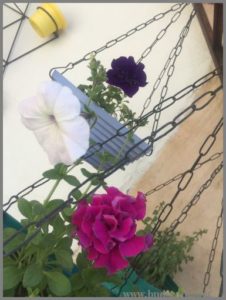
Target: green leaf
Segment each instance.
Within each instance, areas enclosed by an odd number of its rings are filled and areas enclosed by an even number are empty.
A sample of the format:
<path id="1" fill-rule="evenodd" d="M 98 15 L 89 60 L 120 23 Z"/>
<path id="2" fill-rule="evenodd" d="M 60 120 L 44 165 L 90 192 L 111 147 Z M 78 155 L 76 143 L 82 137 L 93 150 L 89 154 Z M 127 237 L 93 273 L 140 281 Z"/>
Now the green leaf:
<path id="1" fill-rule="evenodd" d="M 35 216 L 39 216 L 43 214 L 44 213 L 44 209 L 43 205 L 39 202 L 35 200 L 33 200 L 31 201 L 32 209 L 32 214 L 35 218 Z"/>
<path id="2" fill-rule="evenodd" d="M 65 269 L 69 271 L 71 271 L 73 267 L 72 252 L 69 247 L 69 249 L 67 250 L 56 250 L 55 252 L 56 258 L 60 265 Z"/>
<path id="3" fill-rule="evenodd" d="M 62 216 L 64 219 L 65 220 L 68 222 L 71 222 L 71 217 L 74 211 L 75 210 L 71 207 L 69 207 L 65 208 L 61 213 L 62 213 Z"/>
<path id="4" fill-rule="evenodd" d="M 76 190 L 71 193 L 73 197 L 77 200 L 80 200 L 82 195 L 82 193 L 78 190 Z"/>
<path id="5" fill-rule="evenodd" d="M 61 199 L 55 199 L 50 201 L 46 204 L 45 209 L 45 215 L 46 215 L 57 208 L 57 207 L 61 207 L 59 206 L 61 205 L 65 202 Z"/>
<path id="6" fill-rule="evenodd" d="M 81 171 L 84 176 L 88 178 L 89 178 L 94 175 L 92 174 L 94 173 L 92 173 L 88 171 L 84 168 L 81 168 Z"/>
<path id="7" fill-rule="evenodd" d="M 13 259 L 9 256 L 3 258 L 3 263 L 4 267 L 9 266 L 16 265 L 17 264 L 16 260 Z"/>
<path id="8" fill-rule="evenodd" d="M 54 218 L 54 219 L 50 221 L 50 225 L 54 226 L 53 227 L 53 233 L 58 236 L 64 233 L 65 231 L 65 226 L 64 222 L 60 216 L 58 214 L 58 216 Z"/>
<path id="9" fill-rule="evenodd" d="M 14 297 L 15 295 L 15 288 L 14 288 L 12 289 L 11 289 L 3 291 L 3 297 Z"/>
<path id="10" fill-rule="evenodd" d="M 51 169 L 46 171 L 42 174 L 43 176 L 44 177 L 50 179 L 55 179 L 53 180 L 60 179 L 62 178 L 62 175 L 58 173 L 59 172 L 55 169 Z"/>
<path id="11" fill-rule="evenodd" d="M 82 270 L 90 266 L 91 266 L 91 264 L 87 258 L 85 252 L 82 252 L 78 254 L 76 262 L 77 266 L 80 269 L 78 270 Z"/>
<path id="12" fill-rule="evenodd" d="M 65 175 L 63 179 L 69 184 L 73 186 L 79 186 L 80 182 L 79 181 L 75 176 L 69 175 Z"/>
<path id="13" fill-rule="evenodd" d="M 65 208 L 62 212 L 65 214 L 65 215 L 70 217 L 74 211 L 74 208 L 70 207 Z"/>
<path id="14" fill-rule="evenodd" d="M 23 278 L 23 286 L 26 288 L 32 288 L 38 285 L 41 281 L 43 277 L 42 269 L 40 265 L 35 263 L 30 265 L 26 268 Z"/>
<path id="15" fill-rule="evenodd" d="M 32 289 L 28 288 L 29 293 L 29 297 L 37 297 L 40 293 L 40 289 L 39 288 L 35 288 L 33 291 Z"/>
<path id="16" fill-rule="evenodd" d="M 23 198 L 20 198 L 18 201 L 18 208 L 22 215 L 30 219 L 32 216 L 32 206 L 30 202 Z"/>
<path id="17" fill-rule="evenodd" d="M 71 291 L 71 284 L 69 280 L 66 276 L 59 272 L 55 272 L 45 272 L 47 279 L 48 286 L 50 290 L 54 295 L 59 296 L 67 296 Z"/>
<path id="18" fill-rule="evenodd" d="M 73 274 L 70 278 L 72 285 L 72 290 L 75 291 L 79 290 L 83 287 L 84 287 L 85 284 L 81 275 L 81 273 L 75 273 L 77 274 Z"/>
<path id="19" fill-rule="evenodd" d="M 66 250 L 71 248 L 72 242 L 72 238 L 68 237 L 65 237 L 61 239 L 60 240 L 57 244 L 57 248 L 60 249 L 66 249 Z"/>
<path id="20" fill-rule="evenodd" d="M 7 253 L 15 248 L 24 241 L 25 237 L 25 234 L 23 232 L 19 232 L 21 233 L 18 233 L 16 237 L 15 237 L 5 246 L 4 247 L 4 251 Z M 3 237 L 4 241 L 5 241 L 11 237 L 14 234 L 18 232 L 16 229 L 12 228 L 5 228 L 3 232 Z"/>
<path id="21" fill-rule="evenodd" d="M 21 219 L 21 221 L 20 221 L 23 226 L 25 226 L 29 224 L 30 223 L 29 219 Z"/>
<path id="22" fill-rule="evenodd" d="M 8 267 L 4 267 L 3 272 L 3 279 L 4 277 L 3 284 L 3 288 L 4 290 L 8 290 L 13 288 L 17 286 L 21 280 L 22 278 L 22 271 L 20 270 L 15 266 L 6 266 Z"/>
<path id="23" fill-rule="evenodd" d="M 43 249 L 49 249 L 47 248 L 53 249 L 57 242 L 57 238 L 53 233 L 49 233 L 49 234 L 44 236 L 40 244 L 41 247 L 42 245 Z"/>
<path id="24" fill-rule="evenodd" d="M 35 245 L 39 245 L 42 241 L 44 236 L 44 233 L 43 235 L 40 231 L 31 241 L 31 243 Z"/>
<path id="25" fill-rule="evenodd" d="M 54 166 L 54 168 L 57 172 L 59 175 L 65 175 L 67 171 L 67 166 L 62 163 L 58 163 L 58 164 Z"/>
<path id="26" fill-rule="evenodd" d="M 93 292 L 93 295 L 91 296 L 100 297 L 109 297 L 111 296 L 110 291 L 106 288 L 101 286 L 97 286 L 92 292 Z"/>

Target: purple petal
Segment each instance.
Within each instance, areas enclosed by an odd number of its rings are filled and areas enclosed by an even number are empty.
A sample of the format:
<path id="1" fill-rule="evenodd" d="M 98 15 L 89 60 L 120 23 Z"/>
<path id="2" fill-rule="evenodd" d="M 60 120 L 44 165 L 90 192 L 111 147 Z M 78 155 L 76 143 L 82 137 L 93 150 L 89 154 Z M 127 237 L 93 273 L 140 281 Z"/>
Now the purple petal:
<path id="1" fill-rule="evenodd" d="M 145 73 L 143 71 L 136 74 L 137 79 L 139 82 L 139 86 L 142 87 L 146 86 L 147 82 L 146 81 L 147 78 Z"/>
<path id="2" fill-rule="evenodd" d="M 107 249 L 106 245 L 105 245 L 98 239 L 94 238 L 93 241 L 93 245 L 96 251 L 102 254 L 106 254 L 109 253 L 109 249 Z"/>
<path id="3" fill-rule="evenodd" d="M 83 219 L 83 217 L 85 214 L 88 207 L 88 202 L 87 204 L 86 200 L 83 200 L 79 202 L 75 212 L 72 215 L 72 224 L 78 226 L 78 228 L 81 224 Z"/>
<path id="4" fill-rule="evenodd" d="M 122 56 L 117 59 L 113 59 L 111 65 L 112 68 L 115 69 L 122 68 L 122 67 L 127 65 L 127 61 L 128 61 L 126 57 Z"/>
<path id="5" fill-rule="evenodd" d="M 116 188 L 111 186 L 112 187 L 108 187 L 106 188 L 107 194 L 113 198 L 117 196 L 125 196 L 125 194 L 120 191 Z"/>
<path id="6" fill-rule="evenodd" d="M 93 227 L 93 231 L 97 239 L 99 239 L 102 243 L 107 244 L 109 240 L 109 236 L 107 228 L 105 225 L 101 220 L 97 219 L 96 219 L 94 224 Z"/>
<path id="7" fill-rule="evenodd" d="M 115 228 L 117 227 L 118 222 L 116 218 L 114 217 L 116 216 L 110 215 L 105 214 L 104 216 L 103 214 L 103 218 L 107 227 L 109 228 L 107 229 L 112 231 L 116 229 Z"/>
<path id="8" fill-rule="evenodd" d="M 90 237 L 92 234 L 92 228 L 93 224 L 95 221 L 96 217 L 99 213 L 101 211 L 100 207 L 90 206 L 92 207 L 88 207 L 88 209 L 86 211 L 85 216 L 84 216 L 81 224 L 81 228 L 82 230 L 86 235 Z"/>
<path id="9" fill-rule="evenodd" d="M 101 268 L 106 267 L 109 263 L 109 253 L 107 254 L 99 254 L 97 258 L 95 259 L 94 266 L 96 268 Z"/>
<path id="10" fill-rule="evenodd" d="M 122 255 L 123 256 L 128 257 L 135 256 L 142 252 L 144 250 L 145 246 L 145 237 L 143 236 L 135 236 L 129 240 L 126 241 L 121 243 L 119 246 L 120 251 Z"/>
<path id="11" fill-rule="evenodd" d="M 98 206 L 101 205 L 106 204 L 107 200 L 107 198 L 105 194 L 95 194 L 94 196 L 93 194 L 92 201 L 92 205 Z"/>
<path id="12" fill-rule="evenodd" d="M 120 223 L 117 229 L 111 232 L 110 233 L 111 237 L 113 237 L 118 240 L 120 241 L 124 241 L 126 240 L 125 236 L 129 233 L 134 222 L 133 221 L 131 218 L 126 218 Z"/>
<path id="13" fill-rule="evenodd" d="M 138 63 L 138 64 L 135 62 L 134 57 L 130 56 L 127 58 L 123 56 L 113 60 L 111 65 L 112 69 L 108 70 L 107 73 L 107 83 L 108 83 L 117 87 L 121 88 L 127 96 L 132 97 L 139 89 L 139 87 L 143 87 L 147 84 L 146 79 L 146 75 L 143 69 L 144 69 L 144 65 L 142 63 Z"/>
<path id="14" fill-rule="evenodd" d="M 137 195 L 136 199 L 134 204 L 136 212 L 136 219 L 139 220 L 143 219 L 146 213 L 146 198 L 144 194 L 140 192 L 138 192 Z"/>
<path id="15" fill-rule="evenodd" d="M 82 247 L 86 248 L 90 246 L 91 245 L 91 241 L 89 237 L 84 233 L 80 230 L 77 230 L 76 233 L 79 239 L 79 243 L 80 243 Z"/>
<path id="16" fill-rule="evenodd" d="M 124 214 L 129 216 L 133 218 L 136 218 L 137 213 L 135 209 L 134 202 L 134 198 L 132 197 L 128 197 L 130 198 L 123 199 L 116 208 L 117 209 L 118 209 L 121 214 L 124 213 Z"/>
<path id="17" fill-rule="evenodd" d="M 109 258 L 109 262 L 107 266 L 108 272 L 110 274 L 112 274 L 127 267 L 128 265 L 128 261 L 124 258 L 122 256 L 118 248 L 119 247 L 115 247 L 110 253 Z"/>
<path id="18" fill-rule="evenodd" d="M 90 261 L 91 259 L 91 261 L 96 259 L 98 255 L 98 253 L 93 246 L 92 246 L 88 248 L 87 251 L 87 256 Z"/>
<path id="19" fill-rule="evenodd" d="M 139 86 L 135 85 L 131 86 L 125 86 L 122 88 L 124 92 L 127 96 L 131 97 L 135 96 L 133 95 L 136 94 L 139 88 Z"/>
<path id="20" fill-rule="evenodd" d="M 125 236 L 126 240 L 128 240 L 132 238 L 135 234 L 137 225 L 134 223 L 131 227 L 131 228 L 127 235 Z"/>
<path id="21" fill-rule="evenodd" d="M 152 234 L 150 233 L 146 235 L 145 238 L 145 247 L 143 251 L 144 252 L 148 250 L 152 247 L 154 243 L 154 239 Z"/>

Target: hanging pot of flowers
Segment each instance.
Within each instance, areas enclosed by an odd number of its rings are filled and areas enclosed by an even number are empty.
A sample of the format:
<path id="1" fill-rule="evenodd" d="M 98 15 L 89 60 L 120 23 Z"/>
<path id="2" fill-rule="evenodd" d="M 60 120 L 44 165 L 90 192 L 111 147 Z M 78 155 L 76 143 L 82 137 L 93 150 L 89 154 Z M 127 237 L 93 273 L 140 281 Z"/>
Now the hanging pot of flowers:
<path id="1" fill-rule="evenodd" d="M 7 257 L 5 269 L 5 296 L 35 296 L 39 295 L 46 296 L 131 296 L 135 295 L 152 296 L 160 295 L 162 291 L 137 275 L 136 271 L 129 266 L 129 259 L 136 254 L 149 251 L 153 243 L 152 235 L 136 236 L 136 220 L 143 218 L 145 210 L 145 204 L 142 192 L 137 194 L 136 199 L 122 193 L 115 188 L 107 188 L 107 194 L 94 195 L 90 205 L 85 201 L 81 201 L 72 216 L 72 235 L 64 236 L 62 223 L 60 228 L 59 215 L 51 222 L 53 229 L 52 233 L 47 233 L 47 227 L 51 224 L 46 224 L 41 234 L 31 241 L 29 245 L 14 255 Z M 32 216 L 32 210 L 40 214 L 42 205 L 37 210 L 37 202 L 33 201 L 19 200 L 18 206 L 21 213 L 28 218 L 22 220 L 23 225 L 27 223 Z M 4 213 L 4 239 L 24 228 L 21 224 L 7 213 Z M 70 249 L 72 238 L 77 236 L 84 250 L 77 256 L 75 264 L 72 260 L 72 253 Z M 5 251 L 8 252 L 22 241 L 29 232 L 23 230 L 14 242 L 5 247 Z M 172 292 L 178 292 L 178 287 L 168 277 L 164 285 L 171 283 L 172 286 L 166 289 Z M 114 206 L 109 205 L 109 201 L 114 202 L 120 194 L 122 200 Z M 54 208 L 56 200 L 52 200 L 44 209 Z M 125 284 L 122 277 L 132 272 Z M 123 212 L 130 212 L 130 217 L 122 217 Z M 96 236 L 90 237 L 88 232 L 95 232 Z M 10 281 L 6 280 L 17 269 Z M 120 205 L 120 218 L 117 212 Z M 63 212 L 64 218 L 68 219 L 65 212 Z M 120 223 L 116 230 L 116 222 Z M 40 257 L 45 254 L 45 260 Z M 108 233 L 105 229 L 108 224 Z M 17 267 L 18 261 L 21 266 Z M 98 210 L 102 213 L 96 214 Z M 107 214 L 102 210 L 106 209 Z M 84 213 L 84 218 L 80 217 Z M 42 247 L 45 242 L 45 248 Z"/>
<path id="2" fill-rule="evenodd" d="M 151 234 L 156 218 L 156 210 L 153 217 L 146 217 L 146 195 L 139 191 L 135 197 L 125 194 L 116 188 L 108 186 L 105 181 L 106 174 L 119 163 L 119 168 L 138 158 L 150 147 L 134 134 L 135 117 L 124 101 L 124 93 L 131 97 L 138 91 L 139 87 L 146 85 L 146 77 L 143 64 L 135 62 L 133 58 L 120 57 L 112 62 L 112 69 L 106 72 L 99 62 L 92 58 L 89 66 L 91 70 L 90 85 L 81 85 L 77 88 L 59 73 L 55 71 L 52 76 L 54 81 L 42 83 L 37 95 L 21 102 L 19 109 L 23 124 L 34 133 L 36 138 L 47 154 L 53 168 L 43 173 L 44 179 L 55 181 L 43 204 L 36 200 L 28 200 L 22 196 L 16 198 L 18 209 L 25 218 L 18 222 L 5 212 L 4 219 L 4 296 L 11 296 L 136 296 L 138 291 L 143 296 L 161 295 L 165 290 L 182 293 L 169 276 L 173 274 L 182 261 L 192 259 L 188 255 L 168 266 L 166 259 L 168 249 L 178 246 L 177 237 L 173 236 L 166 248 L 166 253 L 158 251 L 166 232 L 158 232 L 155 237 Z M 52 197 L 62 180 L 73 187 L 66 200 Z M 180 244 L 185 251 L 189 251 L 192 244 L 203 232 Z M 82 250 L 73 261 L 72 241 L 76 239 Z M 94 166 L 97 171 L 91 172 L 84 168 L 79 168 L 82 163 L 82 158 Z M 86 179 L 83 183 L 75 176 L 70 173 L 75 167 Z M 138 222 L 142 222 L 146 227 L 139 231 L 137 229 Z M 95 193 L 100 186 L 105 190 L 101 193 Z M 143 125 L 148 121 L 144 119 L 135 128 Z"/>
<path id="3" fill-rule="evenodd" d="M 71 89 L 74 95 L 76 95 L 81 104 L 81 109 L 83 113 L 92 125 L 90 135 L 91 148 L 86 152 L 85 160 L 96 168 L 100 165 L 100 155 L 107 152 L 112 158 L 116 157 L 120 160 L 127 155 L 127 163 L 137 159 L 149 149 L 148 144 L 142 141 L 138 136 L 134 134 L 134 128 L 147 124 L 146 120 L 136 125 L 135 113 L 127 106 L 128 101 L 126 97 L 133 97 L 140 87 L 146 86 L 146 75 L 144 71 L 144 65 L 141 63 L 136 63 L 133 57 L 129 57 L 120 57 L 112 61 L 112 69 L 106 71 L 104 67 L 94 57 L 90 60 L 89 67 L 91 71 L 91 75 L 89 78 L 90 84 L 86 85 L 81 85 L 77 88 L 61 74 L 55 70 L 51 76 L 53 80 Z M 104 170 L 113 163 L 109 161 L 103 165 Z M 92 155 L 95 151 L 97 153 Z"/>

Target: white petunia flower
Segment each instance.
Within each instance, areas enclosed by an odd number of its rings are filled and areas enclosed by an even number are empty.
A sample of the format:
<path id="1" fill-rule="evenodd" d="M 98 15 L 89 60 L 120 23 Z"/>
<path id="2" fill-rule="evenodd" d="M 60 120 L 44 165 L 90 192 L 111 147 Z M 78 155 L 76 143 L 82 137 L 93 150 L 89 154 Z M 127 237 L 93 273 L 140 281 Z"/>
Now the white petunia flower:
<path id="1" fill-rule="evenodd" d="M 53 81 L 42 82 L 37 95 L 22 101 L 19 106 L 19 110 L 23 124 L 29 129 L 33 131 L 38 141 L 48 155 L 51 164 L 63 163 L 69 165 L 85 154 L 89 146 L 89 141 L 90 129 L 87 122 L 80 114 L 81 109 L 79 100 L 72 92 L 69 88 Z"/>

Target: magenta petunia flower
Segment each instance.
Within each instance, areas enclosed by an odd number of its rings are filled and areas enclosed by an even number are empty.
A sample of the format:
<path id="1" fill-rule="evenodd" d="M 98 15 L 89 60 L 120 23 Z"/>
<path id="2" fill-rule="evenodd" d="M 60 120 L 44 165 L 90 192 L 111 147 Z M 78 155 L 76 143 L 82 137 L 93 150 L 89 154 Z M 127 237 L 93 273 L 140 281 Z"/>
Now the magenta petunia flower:
<path id="1" fill-rule="evenodd" d="M 112 69 L 108 70 L 107 73 L 107 82 L 111 85 L 113 85 L 122 89 L 127 96 L 131 97 L 138 91 L 139 87 L 143 87 L 147 84 L 146 79 L 146 75 L 143 69 L 144 69 L 145 65 L 140 62 L 137 64 L 132 56 L 126 57 L 123 56 L 113 60 L 111 64 Z"/>
<path id="2" fill-rule="evenodd" d="M 91 203 L 89 203 L 85 200 L 80 201 L 76 210 L 72 216 L 72 223 L 74 226 L 74 231 L 73 235 L 78 238 L 81 245 L 87 252 L 88 259 L 94 262 L 94 267 L 99 268 L 106 268 L 109 274 L 112 274 L 128 266 L 128 262 L 127 257 L 133 257 L 149 249 L 153 244 L 153 236 L 149 234 L 145 236 L 136 236 L 136 221 L 144 218 L 146 211 L 146 199 L 144 194 L 138 191 L 136 198 L 121 192 L 116 188 L 112 187 L 108 187 L 105 194 L 97 194 L 93 195 Z"/>

